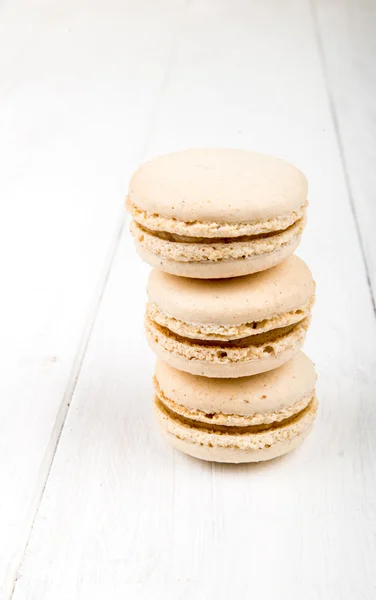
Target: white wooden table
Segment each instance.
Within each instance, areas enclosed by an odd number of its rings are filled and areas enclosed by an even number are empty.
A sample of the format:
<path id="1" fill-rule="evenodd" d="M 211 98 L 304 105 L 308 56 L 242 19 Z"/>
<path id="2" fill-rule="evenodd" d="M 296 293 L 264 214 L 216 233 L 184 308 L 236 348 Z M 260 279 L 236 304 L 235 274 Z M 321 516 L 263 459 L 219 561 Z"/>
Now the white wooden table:
<path id="1" fill-rule="evenodd" d="M 219 600 L 255 597 L 264 600 L 373 600 L 376 596 L 376 333 L 375 321 L 376 273 L 375 218 L 376 160 L 376 0 L 32 0 L 0 2 L 0 243 L 1 247 L 0 506 L 0 600 L 160 600 Z M 160 153 L 190 146 L 227 146 L 257 149 L 286 158 L 306 172 L 310 183 L 309 223 L 299 254 L 309 263 L 317 282 L 317 304 L 305 349 L 318 366 L 320 415 L 312 436 L 298 452 L 269 464 L 236 467 L 201 463 L 171 450 L 159 436 L 151 415 L 153 358 L 142 333 L 147 268 L 136 257 L 122 210 L 128 177 L 141 160 Z"/>

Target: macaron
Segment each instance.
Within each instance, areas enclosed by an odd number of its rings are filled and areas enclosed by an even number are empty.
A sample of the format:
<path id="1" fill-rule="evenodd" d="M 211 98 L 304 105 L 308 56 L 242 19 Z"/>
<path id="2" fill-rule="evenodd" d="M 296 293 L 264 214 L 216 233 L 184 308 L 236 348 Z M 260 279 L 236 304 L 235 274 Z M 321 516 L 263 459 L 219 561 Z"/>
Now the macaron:
<path id="1" fill-rule="evenodd" d="M 126 205 L 132 216 L 131 230 L 140 256 L 152 266 L 171 274 L 193 278 L 226 278 L 245 275 L 267 269 L 279 263 L 293 253 L 299 243 L 304 226 L 307 203 L 307 180 L 300 170 L 281 159 L 245 150 L 225 149 L 189 149 L 156 158 L 145 163 L 131 177 Z"/>
<path id="2" fill-rule="evenodd" d="M 241 277 L 221 280 L 194 280 L 175 276 L 153 269 L 148 280 L 148 299 L 145 322 L 147 338 L 150 346 L 157 356 L 176 369 L 207 377 L 227 378 L 249 376 L 276 368 L 292 358 L 301 348 L 310 322 L 311 308 L 314 302 L 315 286 L 310 270 L 301 259 L 294 255 L 267 271 Z"/>
<path id="3" fill-rule="evenodd" d="M 236 379 L 220 379 L 201 377 L 179 371 L 158 360 L 154 380 L 156 395 L 154 405 L 156 415 L 164 434 L 174 447 L 192 456 L 205 460 L 230 463 L 255 462 L 276 458 L 296 448 L 310 431 L 317 412 L 317 401 L 315 395 L 316 376 L 312 362 L 301 351 L 291 360 L 277 369 L 251 377 Z"/>

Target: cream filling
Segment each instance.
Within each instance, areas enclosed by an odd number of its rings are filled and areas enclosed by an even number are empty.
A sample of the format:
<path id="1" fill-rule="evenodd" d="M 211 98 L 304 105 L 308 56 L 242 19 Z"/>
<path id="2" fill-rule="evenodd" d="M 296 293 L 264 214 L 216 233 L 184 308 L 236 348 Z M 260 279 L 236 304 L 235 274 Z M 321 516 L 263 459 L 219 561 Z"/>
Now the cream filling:
<path id="1" fill-rule="evenodd" d="M 167 328 L 180 336 L 197 339 L 226 341 L 266 332 L 281 327 L 287 326 L 303 320 L 309 314 L 314 303 L 314 295 L 305 304 L 294 310 L 281 314 L 272 315 L 271 317 L 260 321 L 254 321 L 240 324 L 230 325 L 222 325 L 206 323 L 189 322 L 185 322 L 174 317 L 162 311 L 153 303 L 148 303 L 146 310 L 148 317 L 160 325 Z"/>
<path id="2" fill-rule="evenodd" d="M 156 377 L 154 377 L 154 384 L 157 397 L 170 411 L 183 418 L 203 424 L 213 425 L 242 427 L 257 426 L 261 426 L 261 429 L 265 429 L 266 427 L 285 420 L 302 411 L 310 402 L 314 395 L 314 390 L 299 400 L 282 408 L 278 411 L 258 412 L 251 415 L 247 415 L 216 411 L 205 411 L 179 404 L 164 394 L 160 387 Z M 215 405 L 215 399 L 213 399 L 213 405 Z"/>
<path id="3" fill-rule="evenodd" d="M 131 224 L 131 230 L 137 242 L 144 248 L 156 256 L 179 262 L 218 262 L 224 260 L 244 259 L 269 254 L 291 244 L 300 237 L 305 225 L 304 218 L 302 218 L 287 229 L 275 233 L 259 236 L 250 236 L 242 237 L 239 242 L 236 238 L 206 241 L 209 239 L 204 237 L 200 242 L 175 241 L 164 239 L 164 234 L 159 234 L 146 229 L 133 220 Z"/>
<path id="4" fill-rule="evenodd" d="M 310 322 L 310 315 L 298 323 L 285 327 L 275 329 L 264 333 L 226 342 L 191 339 L 179 336 L 168 329 L 159 325 L 146 316 L 145 322 L 146 332 L 153 342 L 169 353 L 191 360 L 203 362 L 229 364 L 244 362 L 266 358 L 272 356 L 277 356 L 281 353 L 294 348 L 303 341 Z"/>
<path id="5" fill-rule="evenodd" d="M 308 405 L 300 412 L 282 421 L 265 426 L 232 427 L 200 425 L 195 421 L 177 415 L 166 406 L 156 396 L 155 401 L 156 412 L 164 427 L 168 432 L 176 437 L 189 443 L 198 444 L 203 446 L 229 448 L 244 450 L 256 450 L 269 447 L 275 444 L 282 443 L 293 439 L 300 435 L 311 426 L 316 416 L 318 405 L 317 399 L 314 395 Z"/>
<path id="6" fill-rule="evenodd" d="M 284 230 L 303 217 L 305 214 L 308 203 L 306 202 L 290 213 L 257 221 L 246 222 L 206 221 L 195 220 L 191 221 L 182 221 L 175 218 L 164 217 L 156 213 L 151 213 L 136 206 L 128 196 L 126 202 L 127 209 L 138 223 L 145 228 L 151 230 L 158 232 L 163 232 L 196 238 L 205 236 L 212 238 L 220 238 L 246 236 L 251 236 Z"/>

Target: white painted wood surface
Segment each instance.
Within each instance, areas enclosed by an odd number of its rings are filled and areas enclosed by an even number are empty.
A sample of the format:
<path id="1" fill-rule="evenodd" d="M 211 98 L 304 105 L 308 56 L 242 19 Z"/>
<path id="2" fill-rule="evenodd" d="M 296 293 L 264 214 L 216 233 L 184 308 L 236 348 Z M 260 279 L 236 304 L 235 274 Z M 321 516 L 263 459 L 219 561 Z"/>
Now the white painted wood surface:
<path id="1" fill-rule="evenodd" d="M 375 238 L 376 204 L 375 196 L 376 184 L 376 115 L 375 111 L 376 93 L 376 71 L 375 67 L 376 47 L 376 2 L 372 0 L 314 0 L 313 12 L 317 33 L 317 39 L 326 73 L 326 84 L 332 108 L 333 120 L 338 131 L 343 164 L 346 174 L 346 180 L 361 239 L 362 249 L 366 260 L 369 283 L 373 290 L 374 306 L 376 306 L 376 247 Z"/>
<path id="2" fill-rule="evenodd" d="M 119 229 L 127 180 L 143 154 L 146 141 L 155 119 L 155 109 L 173 51 L 181 3 L 165 2 L 158 7 L 148 4 L 149 18 L 145 20 L 144 7 L 136 2 L 98 3 L 92 8 L 85 2 L 16 2 L 0 4 L 0 149 L 1 169 L 0 194 L 2 209 L 0 232 L 2 287 L 1 301 L 0 454 L 0 480 L 3 488 L 0 497 L 0 597 L 8 598 L 11 593 L 79 371 L 87 340 L 103 288 Z"/>
<path id="3" fill-rule="evenodd" d="M 266 599 L 374 599 L 376 583 L 376 437 L 376 326 L 353 209 L 357 213 L 370 275 L 375 248 L 364 214 L 374 209 L 370 176 L 373 165 L 361 139 L 362 169 L 351 141 L 358 131 L 354 112 L 347 113 L 346 129 L 341 129 L 341 90 L 336 79 L 339 66 L 345 71 L 347 93 L 356 82 L 356 69 L 335 59 L 336 45 L 364 62 L 363 72 L 372 69 L 373 61 L 367 42 L 354 55 L 333 16 L 336 10 L 344 23 L 356 2 L 309 5 L 308 1 L 205 0 L 188 3 L 168 1 L 32 2 L 18 1 L 0 6 L 0 66 L 2 201 L 1 237 L 4 271 L 1 397 L 0 402 L 0 600 L 130 599 L 219 599 L 256 596 Z M 153 358 L 146 345 L 142 329 L 147 269 L 137 258 L 126 226 L 118 245 L 119 216 L 129 173 L 144 157 L 191 145 L 223 145 L 255 148 L 285 157 L 306 171 L 310 184 L 309 224 L 299 253 L 310 264 L 318 285 L 318 299 L 306 349 L 318 366 L 321 407 L 318 423 L 310 439 L 295 454 L 265 465 L 236 467 L 204 464 L 174 452 L 157 434 L 151 412 Z M 357 2 L 357 37 L 368 31 L 369 1 Z"/>

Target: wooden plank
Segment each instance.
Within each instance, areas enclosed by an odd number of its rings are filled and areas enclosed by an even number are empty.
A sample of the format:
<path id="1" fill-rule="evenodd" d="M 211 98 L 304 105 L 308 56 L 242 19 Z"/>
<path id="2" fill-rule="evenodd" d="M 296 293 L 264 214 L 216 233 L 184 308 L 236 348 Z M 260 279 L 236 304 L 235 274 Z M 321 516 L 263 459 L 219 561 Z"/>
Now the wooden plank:
<path id="1" fill-rule="evenodd" d="M 47 476 L 80 367 L 87 340 L 115 247 L 120 226 L 126 181 L 144 151 L 175 40 L 175 26 L 180 18 L 179 3 L 164 1 L 157 8 L 152 1 L 135 2 L 99 1 L 90 9 L 85 1 L 51 3 L 46 0 L 32 3 L 23 0 L 0 5 L 0 144 L 2 217 L 0 224 L 0 250 L 2 262 L 1 322 L 0 433 L 0 598 L 9 598 Z"/>
<path id="2" fill-rule="evenodd" d="M 269 464 L 237 467 L 205 464 L 175 452 L 165 444 L 154 427 L 151 410 L 153 358 L 141 333 L 147 269 L 136 257 L 129 234 L 123 236 L 102 303 L 12 599 L 17 600 L 60 600 L 70 598 L 196 599 L 245 597 L 348 600 L 371 598 L 375 584 L 374 566 L 376 555 L 374 540 L 376 509 L 374 500 L 376 447 L 373 440 L 376 423 L 375 376 L 370 360 L 376 354 L 375 322 L 322 73 L 308 2 L 297 0 L 258 2 L 199 2 L 190 6 L 160 104 L 160 110 L 151 141 L 150 154 L 192 145 L 222 145 L 257 148 L 286 157 L 307 172 L 310 183 L 309 225 L 300 252 L 310 265 L 317 281 L 318 299 L 306 348 L 317 364 L 321 410 L 314 433 L 298 452 Z"/>
<path id="3" fill-rule="evenodd" d="M 328 92 L 330 97 L 344 164 L 347 176 L 347 182 L 362 242 L 364 255 L 367 263 L 369 281 L 376 304 L 376 248 L 374 230 L 376 215 L 375 191 L 376 187 L 376 119 L 375 114 L 376 80 L 375 60 L 376 52 L 376 3 L 372 0 L 349 0 L 345 2 L 338 0 L 316 0 L 313 5 L 319 44 L 327 80 Z"/>

